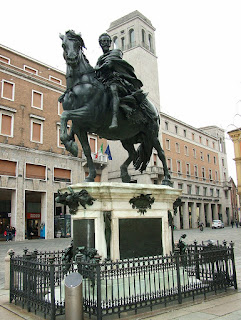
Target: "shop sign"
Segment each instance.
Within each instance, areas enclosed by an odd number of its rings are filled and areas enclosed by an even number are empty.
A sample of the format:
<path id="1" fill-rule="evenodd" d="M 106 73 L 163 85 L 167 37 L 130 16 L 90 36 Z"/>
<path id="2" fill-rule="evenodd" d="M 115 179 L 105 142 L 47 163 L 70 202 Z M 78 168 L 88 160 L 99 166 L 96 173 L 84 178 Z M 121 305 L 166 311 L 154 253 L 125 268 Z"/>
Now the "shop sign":
<path id="1" fill-rule="evenodd" d="M 41 219 L 41 213 L 27 213 L 27 219 Z"/>

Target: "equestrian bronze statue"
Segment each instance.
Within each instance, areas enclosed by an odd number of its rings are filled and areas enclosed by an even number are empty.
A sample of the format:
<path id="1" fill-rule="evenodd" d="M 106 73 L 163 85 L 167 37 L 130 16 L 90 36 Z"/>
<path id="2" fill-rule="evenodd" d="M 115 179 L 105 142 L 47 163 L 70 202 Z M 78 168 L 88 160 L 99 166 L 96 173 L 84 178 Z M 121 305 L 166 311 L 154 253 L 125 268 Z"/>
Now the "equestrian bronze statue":
<path id="1" fill-rule="evenodd" d="M 120 140 L 123 147 L 128 151 L 128 157 L 124 163 L 120 166 L 122 182 L 131 182 L 131 178 L 128 173 L 128 167 L 132 161 L 135 169 L 143 172 L 146 168 L 152 154 L 153 147 L 155 148 L 163 165 L 164 177 L 162 184 L 171 185 L 169 172 L 167 167 L 165 155 L 158 139 L 160 120 L 158 112 L 152 103 L 147 99 L 146 95 L 141 89 L 142 83 L 136 76 L 133 68 L 129 63 L 122 59 L 122 54 L 121 50 L 117 49 L 110 50 L 111 40 L 109 34 L 102 34 L 99 39 L 100 46 L 102 47 L 103 55 L 99 58 L 95 69 L 90 65 L 83 51 L 85 47 L 84 42 L 80 34 L 77 34 L 71 30 L 60 36 L 67 66 L 66 77 L 67 91 L 58 99 L 62 104 L 64 110 L 61 116 L 61 131 L 60 138 L 66 149 L 76 157 L 78 154 L 78 148 L 74 138 L 77 136 L 80 142 L 87 160 L 87 164 L 89 169 L 89 174 L 84 181 L 93 182 L 96 176 L 96 170 L 91 155 L 91 151 L 88 139 L 88 133 L 94 133 L 105 139 L 112 140 Z M 68 133 L 67 129 L 67 124 L 70 119 L 73 125 Z M 136 151 L 134 145 L 138 143 L 139 145 Z"/>

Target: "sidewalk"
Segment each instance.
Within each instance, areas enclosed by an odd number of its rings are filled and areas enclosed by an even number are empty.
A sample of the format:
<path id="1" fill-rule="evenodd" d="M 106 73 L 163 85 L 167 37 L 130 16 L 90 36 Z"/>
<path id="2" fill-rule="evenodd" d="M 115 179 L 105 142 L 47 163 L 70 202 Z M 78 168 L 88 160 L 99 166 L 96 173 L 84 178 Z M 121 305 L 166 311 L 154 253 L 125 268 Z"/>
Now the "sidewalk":
<path id="1" fill-rule="evenodd" d="M 211 239 L 220 241 L 224 240 L 235 242 L 235 257 L 238 286 L 238 291 L 231 287 L 225 292 L 214 294 L 209 294 L 205 301 L 203 294 L 193 300 L 186 300 L 180 305 L 176 302 L 165 308 L 161 306 L 151 312 L 149 308 L 145 310 L 139 310 L 137 315 L 126 313 L 121 315 L 121 320 L 133 319 L 158 320 L 197 320 L 202 319 L 207 320 L 211 319 L 228 320 L 241 320 L 241 232 L 241 228 L 235 229 L 227 227 L 221 230 L 213 230 L 207 227 L 202 233 L 198 229 L 175 231 L 174 234 L 175 240 L 178 240 L 181 234 L 187 233 L 186 243 L 192 243 L 195 239 L 199 241 Z M 50 250 L 57 250 L 66 248 L 72 239 L 55 239 L 53 240 L 35 240 L 9 244 L 1 247 L 0 256 L 0 270 L 4 270 L 3 257 L 9 248 L 13 248 L 17 253 L 20 249 L 22 255 L 22 249 L 27 246 L 30 250 L 39 249 L 44 247 Z M 24 309 L 9 302 L 9 290 L 0 289 L 0 312 L 1 320 L 7 319 L 12 320 L 26 319 L 39 320 L 43 318 L 28 312 Z M 66 316 L 58 316 L 56 320 L 64 320 Z M 4 287 L 0 283 L 0 288 Z M 115 319 L 119 319 L 116 315 Z"/>

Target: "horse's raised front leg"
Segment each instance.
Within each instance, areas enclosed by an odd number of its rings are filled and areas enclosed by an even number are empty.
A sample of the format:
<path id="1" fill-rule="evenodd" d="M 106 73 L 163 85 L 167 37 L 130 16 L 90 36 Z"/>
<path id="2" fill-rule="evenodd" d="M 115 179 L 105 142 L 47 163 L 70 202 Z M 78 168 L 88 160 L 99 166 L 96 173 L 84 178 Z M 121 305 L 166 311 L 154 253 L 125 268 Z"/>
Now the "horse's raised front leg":
<path id="1" fill-rule="evenodd" d="M 82 146 L 84 154 L 85 154 L 87 160 L 87 164 L 89 169 L 89 174 L 84 181 L 87 182 L 94 182 L 96 175 L 96 171 L 93 160 L 91 154 L 91 150 L 88 139 L 87 132 L 85 132 L 81 131 L 77 133 L 77 135 Z"/>
<path id="2" fill-rule="evenodd" d="M 128 157 L 126 161 L 120 166 L 121 176 L 122 182 L 127 183 L 133 182 L 131 180 L 130 174 L 129 176 L 128 172 L 128 167 L 132 161 L 134 161 L 137 154 L 133 144 L 126 141 L 121 141 L 122 145 L 128 153 Z"/>
<path id="3" fill-rule="evenodd" d="M 64 111 L 61 116 L 60 133 L 60 139 L 65 146 L 66 150 L 70 152 L 72 154 L 77 157 L 78 155 L 78 147 L 76 143 L 75 143 L 73 126 L 71 127 L 70 132 L 68 135 L 67 128 L 67 123 L 69 119 L 69 115 L 68 111 Z"/>
<path id="4" fill-rule="evenodd" d="M 158 152 L 158 156 L 161 161 L 163 165 L 164 175 L 164 179 L 162 180 L 162 184 L 165 185 L 172 186 L 171 180 L 171 176 L 170 176 L 166 161 L 166 159 L 164 151 L 161 146 L 160 142 L 159 142 L 158 138 L 154 138 L 153 145 L 153 146 L 156 150 Z"/>

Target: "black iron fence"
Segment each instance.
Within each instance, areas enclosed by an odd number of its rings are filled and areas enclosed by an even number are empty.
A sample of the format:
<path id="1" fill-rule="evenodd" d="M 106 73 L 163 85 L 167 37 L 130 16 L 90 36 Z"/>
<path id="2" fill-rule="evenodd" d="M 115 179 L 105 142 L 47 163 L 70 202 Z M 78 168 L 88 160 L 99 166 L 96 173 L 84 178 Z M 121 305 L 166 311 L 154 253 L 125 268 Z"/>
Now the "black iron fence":
<path id="1" fill-rule="evenodd" d="M 102 261 L 97 256 L 94 263 L 85 262 L 78 255 L 75 262 L 63 263 L 63 252 L 51 253 L 25 252 L 23 256 L 11 256 L 10 269 L 10 300 L 35 313 L 40 312 L 46 317 L 53 319 L 57 316 L 65 313 L 64 281 L 66 274 L 73 272 L 79 272 L 83 277 L 83 308 L 84 312 L 99 319 L 106 315 L 116 314 L 120 317 L 122 312 L 135 311 L 146 306 L 152 309 L 154 305 L 163 304 L 176 300 L 180 303 L 187 297 L 193 297 L 202 293 L 205 297 L 208 292 L 216 292 L 232 286 L 237 289 L 233 244 L 228 245 L 225 241 L 223 244 L 209 245 L 200 245 L 196 243 L 187 247 L 185 253 L 181 255 L 177 251 L 174 255 L 137 258 L 115 261 Z"/>

